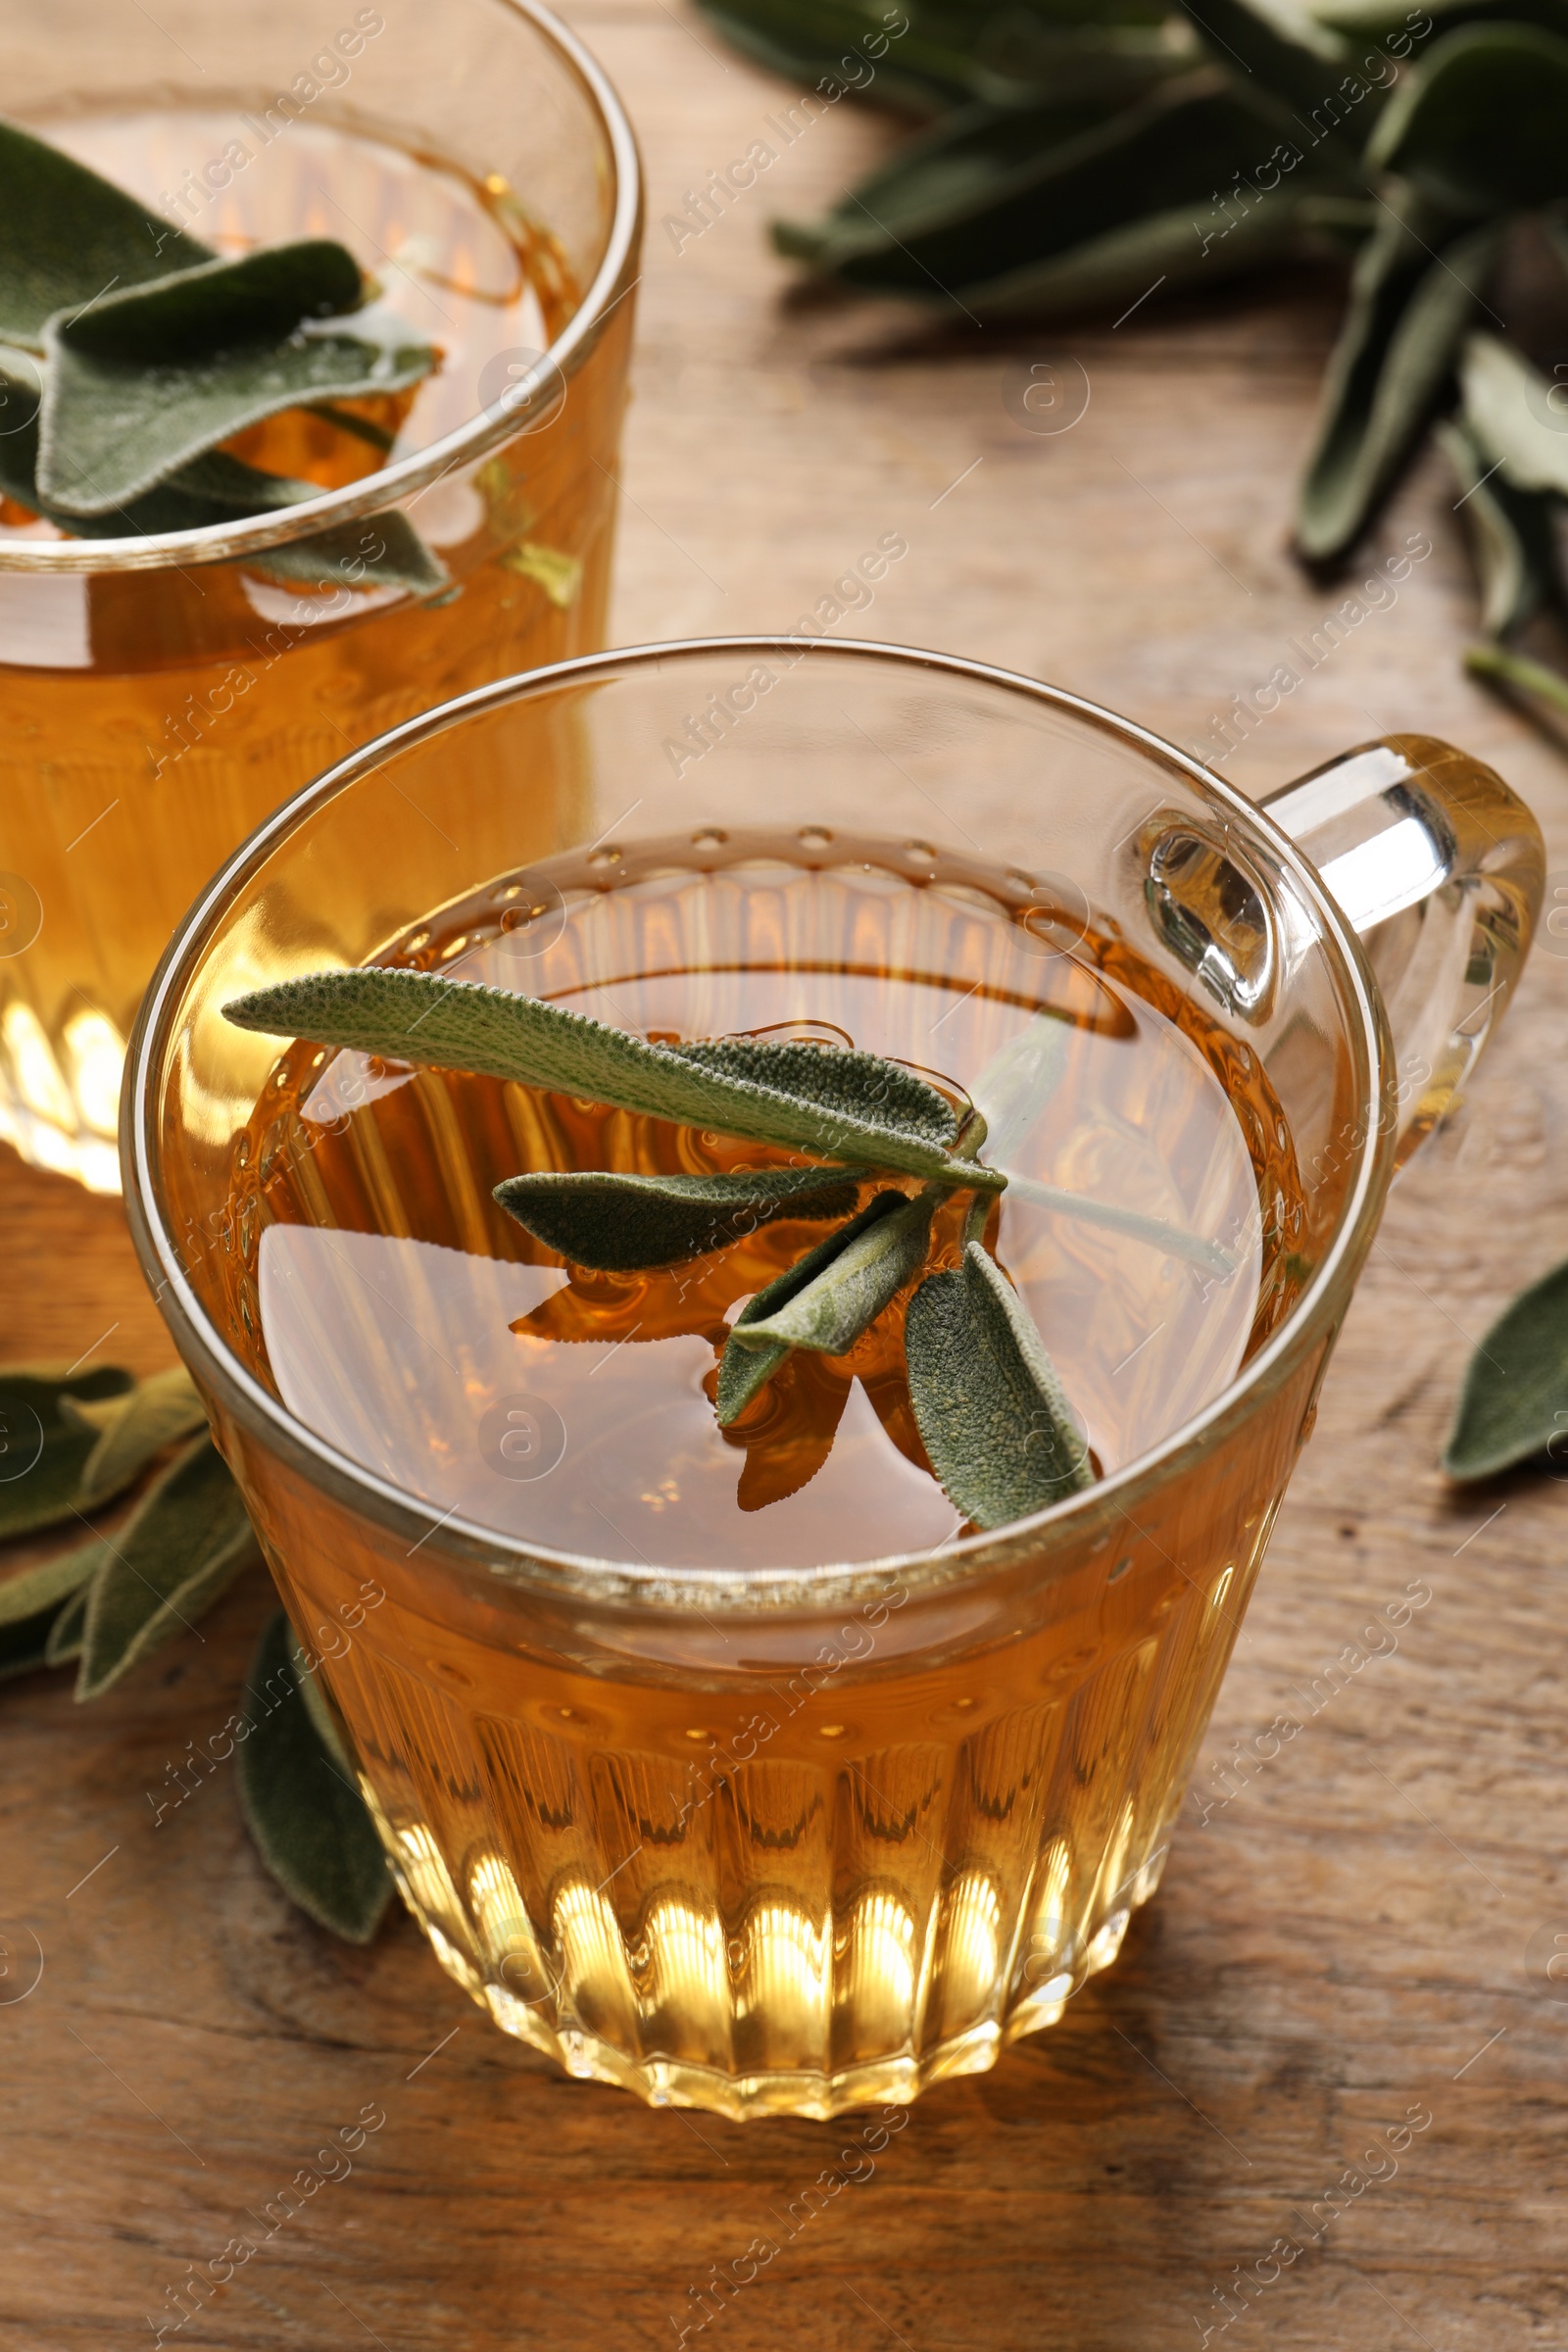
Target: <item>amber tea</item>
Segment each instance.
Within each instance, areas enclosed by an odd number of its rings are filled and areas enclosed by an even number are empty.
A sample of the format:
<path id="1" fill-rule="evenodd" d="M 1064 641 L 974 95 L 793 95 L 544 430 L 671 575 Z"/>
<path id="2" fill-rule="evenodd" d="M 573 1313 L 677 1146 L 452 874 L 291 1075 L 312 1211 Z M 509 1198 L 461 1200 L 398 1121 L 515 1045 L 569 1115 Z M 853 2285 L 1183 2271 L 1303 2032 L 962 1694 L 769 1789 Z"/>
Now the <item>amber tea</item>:
<path id="1" fill-rule="evenodd" d="M 405 514 L 447 575 L 447 586 L 423 594 L 372 581 L 321 589 L 270 576 L 261 563 L 185 560 L 64 575 L 0 569 L 0 658 L 10 725 L 0 813 L 0 1136 L 36 1162 L 118 1191 L 115 1127 L 123 1045 L 141 991 L 172 926 L 215 866 L 286 795 L 367 739 L 446 695 L 602 644 L 630 306 L 622 301 L 572 376 L 565 400 L 481 460 L 455 466 L 408 504 Z M 374 277 L 379 315 L 436 347 L 437 367 L 415 390 L 276 415 L 226 445 L 249 465 L 331 490 L 363 481 L 463 429 L 558 337 L 585 297 L 564 248 L 509 184 L 368 133 L 270 113 L 266 97 L 237 114 L 187 106 L 72 115 L 43 125 L 45 138 L 229 256 L 295 237 L 337 238 Z M 60 541 L 62 529 L 10 499 L 0 501 L 0 553 Z M 204 184 L 192 165 L 230 157 Z M 446 840 L 436 814 L 424 813 L 434 850 Z"/>
<path id="2" fill-rule="evenodd" d="M 806 1672 L 769 1669 L 766 1628 L 723 1638 L 749 1698 L 563 1660 L 490 1623 L 457 1632 L 418 1604 L 416 1567 L 328 1676 L 400 1881 L 444 1963 L 503 2025 L 587 2072 L 747 2112 L 773 2104 L 820 2112 L 991 2061 L 1010 1982 L 1009 2034 L 1051 2022 L 1074 1984 L 1113 1956 L 1132 1907 L 1151 1892 L 1264 1530 L 1239 1561 L 1225 1511 L 1192 1484 L 1181 1563 L 1136 1540 L 1098 1599 L 1065 1592 L 1054 1621 L 980 1657 L 962 1649 L 888 1680 L 836 1678 L 891 1641 L 903 1595 L 898 1563 L 964 1533 L 921 1447 L 898 1341 L 909 1289 L 840 1358 L 799 1350 L 727 1429 L 712 1406 L 719 1353 L 742 1306 L 821 1234 L 788 1218 L 668 1269 L 592 1273 L 544 1249 L 491 1198 L 497 1182 L 525 1169 L 717 1174 L 777 1159 L 767 1148 L 500 1081 L 326 1051 L 304 1039 L 281 1058 L 233 1152 L 225 1279 L 234 1344 L 297 1420 L 367 1472 L 449 1516 L 591 1561 L 744 1573 L 864 1563 L 863 1592 Z M 808 833 L 625 844 L 501 877 L 398 937 L 381 960 L 537 997 L 659 1043 L 754 1037 L 863 1048 L 925 1074 L 958 1105 L 978 1102 L 1010 1040 L 1033 1038 L 1030 1086 L 992 1105 L 992 1140 L 1011 1177 L 985 1234 L 1049 1346 L 1100 1476 L 1148 1453 L 1220 1395 L 1289 1307 L 1301 1200 L 1288 1130 L 1256 1058 L 1113 934 L 1040 906 L 1024 879 L 909 845 Z M 300 1583 L 284 1496 L 258 1459 L 253 1507 L 301 1623 L 371 1566 L 334 1539 Z M 928 1266 L 955 1262 L 961 1219 L 947 1207 L 933 1221 Z"/>

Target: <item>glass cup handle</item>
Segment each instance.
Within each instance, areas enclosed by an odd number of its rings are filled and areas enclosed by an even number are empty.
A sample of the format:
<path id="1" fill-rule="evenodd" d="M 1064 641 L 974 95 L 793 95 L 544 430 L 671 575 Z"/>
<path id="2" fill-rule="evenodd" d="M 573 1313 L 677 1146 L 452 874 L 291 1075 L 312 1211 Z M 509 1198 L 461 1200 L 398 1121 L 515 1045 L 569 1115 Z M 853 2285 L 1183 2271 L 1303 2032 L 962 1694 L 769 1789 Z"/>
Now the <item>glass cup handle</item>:
<path id="1" fill-rule="evenodd" d="M 1533 813 L 1491 768 L 1436 738 L 1397 734 L 1359 748 L 1267 796 L 1261 804 L 1309 858 L 1361 939 L 1382 992 L 1394 1037 L 1398 1076 L 1396 1164 L 1400 1166 L 1457 1101 L 1515 986 L 1539 917 L 1545 874 L 1543 837 Z"/>

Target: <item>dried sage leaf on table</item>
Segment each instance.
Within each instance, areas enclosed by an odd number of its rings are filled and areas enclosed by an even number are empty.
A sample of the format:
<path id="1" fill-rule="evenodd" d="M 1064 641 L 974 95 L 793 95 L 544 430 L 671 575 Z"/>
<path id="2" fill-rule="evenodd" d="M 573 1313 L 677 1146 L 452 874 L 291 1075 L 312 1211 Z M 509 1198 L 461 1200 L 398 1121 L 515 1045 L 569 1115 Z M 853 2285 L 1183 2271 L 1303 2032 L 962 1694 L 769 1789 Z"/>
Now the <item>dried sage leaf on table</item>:
<path id="1" fill-rule="evenodd" d="M 89 1401 L 124 1394 L 133 1386 L 130 1373 L 111 1365 L 78 1374 L 32 1367 L 0 1368 L 0 1540 L 21 1536 L 73 1517 L 75 1510 L 81 1473 L 97 1443 L 97 1432 L 67 1420 L 61 1407 L 65 1398 Z"/>
<path id="2" fill-rule="evenodd" d="M 1564 1262 L 1517 1297 L 1488 1331 L 1470 1359 L 1442 1463 L 1447 1475 L 1460 1483 L 1483 1479 L 1552 1447 L 1556 1458 L 1568 1458 L 1568 1262 Z"/>
<path id="3" fill-rule="evenodd" d="M 0 256 L 0 340 L 40 350 L 45 323 L 55 313 L 87 304 L 115 289 L 129 287 L 215 260 L 212 249 L 168 222 L 72 158 L 11 122 L 0 121 L 0 218 L 6 225 Z"/>
<path id="4" fill-rule="evenodd" d="M 966 1518 L 981 1528 L 993 1528 L 1029 1515 L 1094 1482 L 1088 1453 L 1055 1372 L 1025 1304 L 978 1241 L 970 1240 L 960 1267 L 928 1277 L 907 1307 L 906 1334 L 910 1398 L 923 1444 L 945 1492 Z"/>
<path id="5" fill-rule="evenodd" d="M 46 362 L 39 424 L 37 477 L 41 496 L 68 514 L 102 514 L 131 500 L 243 428 L 283 410 L 314 401 L 407 388 L 429 370 L 433 354 L 412 338 L 401 348 L 359 337 L 342 324 L 316 325 L 358 307 L 363 281 L 351 255 L 331 240 L 307 240 L 211 264 L 118 293 L 52 319 L 44 334 Z"/>
<path id="6" fill-rule="evenodd" d="M 0 1623 L 0 1683 L 56 1664 L 52 1651 L 52 1638 L 58 1619 L 73 1605 L 68 1599 L 27 1618 Z"/>
<path id="7" fill-rule="evenodd" d="M 191 1626 L 257 1553 L 254 1534 L 237 1488 L 209 1437 L 204 1435 L 182 1450 L 154 1484 L 109 1545 L 109 1556 L 89 1589 L 76 1697 L 84 1701 L 101 1695 L 152 1650 Z"/>
<path id="8" fill-rule="evenodd" d="M 1515 488 L 1471 433 L 1456 423 L 1438 425 L 1437 437 L 1453 469 L 1461 492 L 1460 504 L 1475 557 L 1482 597 L 1482 624 L 1488 635 L 1501 638 L 1521 627 L 1544 605 L 1558 598 L 1558 576 L 1554 524 L 1549 500 L 1538 491 Z"/>
<path id="9" fill-rule="evenodd" d="M 305 977 L 229 1002 L 224 1016 L 242 1028 L 280 1038 L 301 1037 L 392 1059 L 446 1067 L 560 1091 L 620 1108 L 760 1141 L 997 1191 L 1004 1181 L 994 1171 L 956 1162 L 946 1148 L 957 1135 L 957 1118 L 950 1102 L 923 1081 L 869 1054 L 804 1045 L 741 1042 L 661 1047 L 544 1002 L 404 970 L 369 967 Z"/>
<path id="10" fill-rule="evenodd" d="M 1502 244 L 1502 222 L 1456 226 L 1452 218 L 1406 189 L 1388 212 L 1355 265 L 1349 308 L 1326 376 L 1315 442 L 1298 494 L 1297 541 L 1308 561 L 1330 562 L 1352 547 L 1405 464 L 1443 389 Z"/>
<path id="11" fill-rule="evenodd" d="M 764 1225 L 786 1218 L 818 1221 L 846 1214 L 855 1207 L 859 1175 L 837 1168 L 760 1168 L 714 1176 L 660 1175 L 550 1171 L 517 1175 L 496 1186 L 495 1198 L 529 1233 L 573 1264 L 596 1270 L 621 1271 L 671 1265 L 731 1245 Z"/>
<path id="12" fill-rule="evenodd" d="M 394 1892 L 384 1854 L 365 1802 L 316 1723 L 295 1665 L 296 1648 L 286 1615 L 280 1609 L 264 1630 L 250 1668 L 245 1698 L 250 1734 L 237 1750 L 238 1787 L 246 1822 L 264 1864 L 285 1893 L 322 1927 L 352 1943 L 370 1941 Z"/>

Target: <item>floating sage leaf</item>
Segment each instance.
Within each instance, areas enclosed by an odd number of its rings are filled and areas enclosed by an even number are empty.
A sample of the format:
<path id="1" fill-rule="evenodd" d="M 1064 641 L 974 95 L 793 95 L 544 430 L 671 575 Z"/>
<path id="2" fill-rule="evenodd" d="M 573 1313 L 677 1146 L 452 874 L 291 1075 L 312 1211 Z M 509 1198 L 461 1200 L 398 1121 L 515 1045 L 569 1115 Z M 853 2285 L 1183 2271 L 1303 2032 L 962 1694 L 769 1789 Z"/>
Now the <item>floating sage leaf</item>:
<path id="1" fill-rule="evenodd" d="M 1477 330 L 1466 339 L 1460 368 L 1464 420 L 1488 458 L 1516 489 L 1546 492 L 1568 500 L 1568 398 L 1561 383 L 1549 383 L 1521 355 L 1494 335 Z"/>
<path id="2" fill-rule="evenodd" d="M 779 1345 L 840 1355 L 852 1346 L 919 1268 L 928 1246 L 933 1200 L 925 1194 L 912 1198 L 885 1193 L 883 1213 L 858 1233 L 842 1232 L 831 1261 L 765 1315 L 748 1315 L 732 1326 L 731 1343 L 754 1350 Z"/>
<path id="3" fill-rule="evenodd" d="M 817 1221 L 844 1215 L 855 1207 L 859 1173 L 827 1168 L 761 1168 L 712 1176 L 658 1175 L 550 1171 L 517 1175 L 496 1186 L 494 1198 L 526 1230 L 572 1264 L 598 1270 L 623 1271 L 670 1265 L 730 1245 L 762 1226 L 784 1218 Z"/>
<path id="4" fill-rule="evenodd" d="M 199 266 L 214 259 L 212 249 L 170 223 L 79 163 L 14 124 L 0 119 L 0 216 L 6 230 L 0 250 L 0 340 L 40 349 L 46 320 L 63 309 L 74 309 L 110 292 Z"/>
<path id="5" fill-rule="evenodd" d="M 1482 625 L 1490 636 L 1502 637 L 1521 627 L 1558 593 L 1554 523 L 1549 499 L 1540 491 L 1514 488 L 1496 463 L 1461 424 L 1439 424 L 1436 435 L 1457 478 L 1482 592 Z"/>
<path id="6" fill-rule="evenodd" d="M 43 498 L 70 514 L 102 514 L 129 501 L 249 424 L 302 403 L 405 388 L 427 372 L 434 359 L 429 347 L 411 340 L 401 348 L 310 322 L 351 310 L 361 299 L 361 276 L 351 255 L 330 240 L 304 240 L 207 265 L 104 298 L 50 321 L 44 332 L 46 367 L 39 422 L 37 480 Z"/>
<path id="7" fill-rule="evenodd" d="M 77 1502 L 80 1509 L 88 1510 L 126 1488 L 165 1447 L 206 1426 L 206 1411 L 188 1373 L 180 1364 L 138 1384 L 124 1399 L 86 1408 L 101 1433 L 82 1470 Z"/>
<path id="8" fill-rule="evenodd" d="M 792 1351 L 794 1341 L 778 1338 L 737 1339 L 736 1334 L 773 1317 L 831 1271 L 842 1255 L 907 1203 L 906 1195 L 885 1190 L 846 1224 L 808 1251 L 749 1300 L 734 1323 L 720 1361 L 716 1393 L 716 1412 L 720 1426 L 729 1426 Z"/>
<path id="9" fill-rule="evenodd" d="M 1468 1482 L 1487 1478 L 1550 1447 L 1558 1458 L 1568 1451 L 1568 1265 L 1565 1261 L 1519 1295 L 1485 1334 L 1470 1359 L 1443 1459 L 1444 1471 L 1454 1481 Z"/>
<path id="10" fill-rule="evenodd" d="M 182 1450 L 150 1489 L 111 1544 L 109 1559 L 90 1590 L 76 1697 L 85 1701 L 100 1696 L 154 1648 L 190 1627 L 256 1553 L 255 1538 L 240 1495 L 212 1441 L 204 1435 Z"/>
<path id="11" fill-rule="evenodd" d="M 1500 221 L 1455 230 L 1452 220 L 1406 189 L 1389 211 L 1355 266 L 1349 309 L 1326 378 L 1314 449 L 1298 492 L 1297 537 L 1300 552 L 1310 561 L 1331 561 L 1353 545 L 1403 466 L 1443 388 L 1503 239 Z"/>
<path id="12" fill-rule="evenodd" d="M 93 1400 L 122 1394 L 131 1388 L 131 1374 L 112 1366 L 77 1374 L 26 1367 L 0 1368 L 0 1539 L 20 1536 L 73 1517 L 76 1509 L 81 1473 L 97 1443 L 97 1432 L 67 1420 L 62 1410 L 63 1399 Z"/>
<path id="13" fill-rule="evenodd" d="M 966 1243 L 961 1267 L 928 1277 L 911 1299 L 906 1319 L 906 1345 L 911 1404 L 932 1466 L 950 1499 L 975 1525 L 989 1529 L 1026 1516 L 1092 1483 L 1092 1468 L 1057 1376 L 1025 1305 L 978 1241 Z"/>
<path id="14" fill-rule="evenodd" d="M 280 1609 L 265 1627 L 249 1669 L 245 1707 L 251 1731 L 237 1752 L 238 1788 L 246 1822 L 263 1863 L 290 1899 L 322 1927 L 350 1942 L 368 1943 L 375 1933 L 394 1891 L 385 1857 L 366 1804 L 318 1730 L 300 1685 L 291 1627 Z"/>
<path id="15" fill-rule="evenodd" d="M 954 1160 L 945 1147 L 957 1136 L 957 1116 L 944 1098 L 912 1074 L 870 1054 L 798 1044 L 732 1042 L 660 1047 L 544 1002 L 412 971 L 368 967 L 308 976 L 230 1001 L 224 1016 L 242 1028 L 552 1089 L 615 1107 L 790 1149 L 803 1150 L 987 1190 L 1004 1189 L 999 1173 Z"/>
<path id="16" fill-rule="evenodd" d="M 53 1613 L 66 1598 L 85 1586 L 107 1556 L 107 1547 L 96 1538 L 30 1567 L 0 1584 L 0 1627 L 21 1623 L 45 1612 Z"/>
<path id="17" fill-rule="evenodd" d="M 51 505 L 36 486 L 38 387 L 22 379 L 0 357 L 0 491 L 81 538 L 117 538 L 207 529 L 281 512 L 321 495 L 321 485 L 265 472 L 219 449 L 208 451 L 145 493 L 100 515 L 82 515 Z M 400 512 L 390 511 L 250 554 L 239 560 L 247 569 L 296 585 L 341 587 L 398 586 L 422 594 L 447 583 L 446 569 Z"/>
<path id="18" fill-rule="evenodd" d="M 1568 116 L 1568 41 L 1526 24 L 1463 25 L 1437 42 L 1399 86 L 1377 126 L 1367 152 L 1370 166 L 1410 179 L 1441 204 L 1474 214 L 1507 208 L 1541 206 L 1568 194 L 1568 146 L 1562 130 Z"/>

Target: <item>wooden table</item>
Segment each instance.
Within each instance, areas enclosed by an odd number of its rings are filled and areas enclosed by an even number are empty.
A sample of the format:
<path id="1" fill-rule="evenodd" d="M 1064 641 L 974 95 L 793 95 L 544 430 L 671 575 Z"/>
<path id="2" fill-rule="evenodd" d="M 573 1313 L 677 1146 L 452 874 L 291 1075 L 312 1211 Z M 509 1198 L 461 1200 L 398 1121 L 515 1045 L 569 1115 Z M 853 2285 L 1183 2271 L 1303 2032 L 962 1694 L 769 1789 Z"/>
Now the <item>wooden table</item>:
<path id="1" fill-rule="evenodd" d="M 1561 2183 L 1568 2004 L 1541 1962 L 1568 1916 L 1563 1792 L 1568 1493 L 1533 1477 L 1455 1500 L 1434 1467 L 1467 1345 L 1509 1292 L 1568 1248 L 1565 963 L 1540 955 L 1463 1127 L 1428 1152 L 1393 1201 L 1213 1723 L 1200 1791 L 1411 1586 L 1430 1592 L 1388 1655 L 1364 1663 L 1228 1804 L 1189 1814 L 1160 1897 L 1054 2031 L 921 2101 L 865 2181 L 842 2191 L 706 2332 L 738 2352 L 898 2345 L 909 2352 L 1159 2352 L 1230 2333 L 1214 2290 L 1262 2263 L 1234 2340 L 1332 2352 L 1406 2344 L 1485 2352 L 1563 2342 Z M 362 1954 L 318 1936 L 262 1877 L 221 1773 L 155 1829 L 152 1800 L 190 1738 L 226 1716 L 267 1595 L 247 1588 L 112 1700 L 79 1714 L 63 1677 L 5 1690 L 2 1919 L 20 1975 L 0 1979 L 8 2222 L 0 2340 L 24 2352 L 144 2342 L 189 2264 L 216 2256 L 338 2129 L 377 2102 L 387 2117 L 345 2179 L 322 2190 L 173 2343 L 449 2352 L 671 2345 L 712 2265 L 738 2257 L 840 2149 L 844 2129 L 648 2113 L 615 2091 L 572 2083 L 484 2025 L 402 1922 Z M 1289 493 L 1336 308 L 1333 286 L 1296 285 L 1275 304 L 1149 302 L 1118 328 L 915 343 L 906 316 L 873 304 L 792 303 L 762 238 L 769 213 L 810 213 L 889 135 L 846 106 L 805 132 L 728 219 L 677 249 L 662 216 L 756 137 L 782 93 L 664 0 L 582 0 L 570 12 L 630 101 L 646 148 L 652 195 L 616 617 L 620 639 L 787 625 L 885 530 L 910 546 L 847 630 L 956 649 L 1042 674 L 1194 739 L 1338 598 L 1304 581 L 1283 550 Z M 1227 764 L 1259 790 L 1384 727 L 1430 727 L 1492 759 L 1531 799 L 1568 866 L 1568 766 L 1458 671 L 1473 606 L 1450 483 L 1434 461 L 1397 499 L 1372 554 L 1422 531 L 1435 551 Z M 0 1174 L 6 1353 L 169 1360 L 116 1207 L 6 1162 Z M 1268 2252 L 1412 2108 L 1432 2120 L 1288 2266 Z M 1005 403 L 1039 358 L 1087 371 L 1088 413 L 1056 436 L 1026 431 Z"/>

